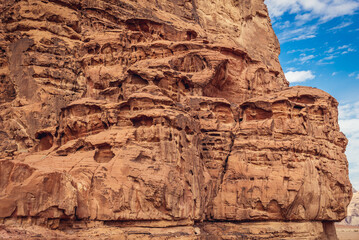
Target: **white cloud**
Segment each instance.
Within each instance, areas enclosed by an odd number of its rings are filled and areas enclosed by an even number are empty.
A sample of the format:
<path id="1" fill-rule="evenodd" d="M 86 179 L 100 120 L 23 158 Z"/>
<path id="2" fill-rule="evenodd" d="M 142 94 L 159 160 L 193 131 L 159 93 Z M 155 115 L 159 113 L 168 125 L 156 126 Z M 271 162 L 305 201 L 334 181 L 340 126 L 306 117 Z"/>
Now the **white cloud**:
<path id="1" fill-rule="evenodd" d="M 327 53 L 332 53 L 334 50 L 334 48 L 332 47 L 328 50 L 324 52 Z"/>
<path id="2" fill-rule="evenodd" d="M 316 33 L 318 28 L 316 25 L 311 25 L 313 26 L 307 26 L 300 28 L 293 29 L 284 31 L 278 34 L 279 41 L 282 43 L 288 42 L 290 41 L 294 41 L 308 39 L 316 37 Z"/>
<path id="3" fill-rule="evenodd" d="M 337 17 L 348 15 L 353 15 L 359 8 L 359 2 L 355 0 L 265 0 L 272 18 L 277 18 L 281 16 L 287 12 L 291 14 L 297 14 L 296 19 L 302 21 L 308 21 L 319 18 L 321 22 L 325 22 Z"/>
<path id="4" fill-rule="evenodd" d="M 275 22 L 274 24 L 275 28 L 282 29 L 283 29 L 287 28 L 291 26 L 291 22 L 290 21 L 287 21 L 283 22 Z"/>
<path id="5" fill-rule="evenodd" d="M 287 52 L 289 54 L 297 52 L 313 52 L 317 49 L 313 48 L 305 48 L 303 49 L 297 49 L 291 50 Z"/>
<path id="6" fill-rule="evenodd" d="M 336 55 L 332 54 L 329 55 L 321 59 L 316 63 L 319 65 L 323 65 L 334 64 L 334 61 L 328 61 L 331 60 L 337 57 Z"/>
<path id="7" fill-rule="evenodd" d="M 337 75 L 337 72 L 333 72 L 332 75 L 333 76 Z"/>
<path id="8" fill-rule="evenodd" d="M 331 64 L 335 62 L 327 62 L 325 61 L 331 60 L 341 55 L 347 54 L 351 52 L 355 52 L 357 50 L 353 48 L 352 48 L 350 44 L 348 45 L 343 45 L 335 48 L 333 47 L 329 48 L 327 51 L 323 52 L 328 55 L 317 62 L 319 63 L 317 64 Z M 353 74 L 352 76 L 354 76 Z"/>
<path id="9" fill-rule="evenodd" d="M 315 76 L 310 70 L 308 71 L 289 71 L 285 73 L 285 75 L 287 79 L 290 83 L 301 82 L 302 82 L 316 78 L 315 77 Z"/>
<path id="10" fill-rule="evenodd" d="M 299 59 L 300 62 L 303 63 L 304 63 L 316 57 L 313 55 L 307 55 L 309 56 L 303 55 L 305 56 L 301 56 Z"/>
<path id="11" fill-rule="evenodd" d="M 351 72 L 348 76 L 348 77 L 352 77 L 356 75 L 355 74 L 354 71 L 352 74 Z"/>
<path id="12" fill-rule="evenodd" d="M 278 38 L 281 44 L 292 41 L 296 41 L 314 38 L 317 36 L 319 25 L 337 17 L 355 14 L 359 9 L 359 0 L 265 0 L 266 5 L 267 4 L 269 13 L 271 17 L 274 27 L 282 31 L 278 34 Z M 295 20 L 291 23 L 287 21 L 283 23 L 279 20 L 286 13 L 293 14 Z M 343 23 L 330 29 L 332 31 L 347 27 L 353 23 L 350 22 L 343 22 Z"/>
<path id="13" fill-rule="evenodd" d="M 327 62 L 323 61 L 323 59 L 320 60 L 316 63 L 319 65 L 329 65 L 334 64 L 334 61 Z"/>
<path id="14" fill-rule="evenodd" d="M 288 66 L 287 71 L 295 71 L 297 69 L 293 67 L 289 67 Z"/>
<path id="15" fill-rule="evenodd" d="M 359 73 L 356 77 L 356 79 L 359 79 Z"/>
<path id="16" fill-rule="evenodd" d="M 349 119 L 358 118 L 359 120 L 359 102 L 353 102 L 355 103 L 350 103 L 342 105 L 340 105 L 338 111 L 339 109 L 339 119 L 341 120 L 345 120 Z M 359 123 L 358 126 L 359 128 Z"/>
<path id="17" fill-rule="evenodd" d="M 342 49 L 349 48 L 349 45 L 342 45 L 344 46 L 339 46 L 338 49 Z"/>
<path id="18" fill-rule="evenodd" d="M 335 58 L 337 56 L 333 55 L 328 55 L 330 56 L 325 57 L 322 59 L 323 61 L 327 60 L 331 60 Z"/>
<path id="19" fill-rule="evenodd" d="M 308 39 L 315 38 L 316 36 L 316 34 L 305 34 L 307 35 L 302 35 L 294 38 L 291 40 L 295 41 Z"/>
<path id="20" fill-rule="evenodd" d="M 342 132 L 345 134 L 349 141 L 346 152 L 349 164 L 349 172 L 351 181 L 355 188 L 359 189 L 359 129 L 359 102 L 354 102 L 339 106 L 339 124 Z"/>
<path id="21" fill-rule="evenodd" d="M 340 122 L 341 131 L 343 131 L 346 135 L 351 136 L 351 135 L 355 135 L 359 134 L 359 119 L 344 119 L 346 120 L 342 120 L 338 121 Z M 359 138 L 359 135 L 358 136 Z"/>
<path id="22" fill-rule="evenodd" d="M 356 50 L 352 48 L 347 48 L 345 51 L 341 52 L 342 55 L 352 52 L 355 52 Z"/>
<path id="23" fill-rule="evenodd" d="M 295 19 L 300 21 L 301 22 L 305 22 L 310 21 L 312 17 L 311 14 L 307 13 L 299 15 L 296 15 Z"/>
<path id="24" fill-rule="evenodd" d="M 305 53 L 301 53 L 299 58 L 295 58 L 290 61 L 286 62 L 289 64 L 290 63 L 298 63 L 299 61 L 299 64 L 303 64 L 316 57 L 317 56 L 310 54 L 312 55 L 306 55 Z M 289 72 L 289 69 L 288 70 Z"/>

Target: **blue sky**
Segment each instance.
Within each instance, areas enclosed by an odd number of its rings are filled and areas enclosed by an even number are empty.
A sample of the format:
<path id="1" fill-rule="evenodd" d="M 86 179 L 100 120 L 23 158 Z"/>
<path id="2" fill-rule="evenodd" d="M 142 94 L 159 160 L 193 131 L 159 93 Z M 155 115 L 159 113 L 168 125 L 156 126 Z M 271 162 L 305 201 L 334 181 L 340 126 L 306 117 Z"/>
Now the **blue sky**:
<path id="1" fill-rule="evenodd" d="M 349 175 L 354 188 L 359 189 L 359 0 L 265 0 L 271 17 L 273 26 L 281 45 L 281 53 L 279 58 L 287 79 L 291 86 L 300 85 L 315 87 L 319 88 L 329 93 L 339 101 L 339 125 L 349 140 L 346 153 L 349 163 Z"/>

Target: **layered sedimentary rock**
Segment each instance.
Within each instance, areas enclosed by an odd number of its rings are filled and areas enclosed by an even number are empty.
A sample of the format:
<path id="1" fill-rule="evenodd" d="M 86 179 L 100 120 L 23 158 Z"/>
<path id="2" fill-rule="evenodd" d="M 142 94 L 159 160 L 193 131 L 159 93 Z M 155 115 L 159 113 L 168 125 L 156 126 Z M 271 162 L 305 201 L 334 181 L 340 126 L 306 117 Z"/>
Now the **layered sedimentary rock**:
<path id="1" fill-rule="evenodd" d="M 234 1 L 180 0 L 176 1 L 144 0 L 131 1 L 24 0 L 3 2 L 1 6 L 0 43 L 1 50 L 0 91 L 0 219 L 7 227 L 14 223 L 25 225 L 44 225 L 53 229 L 80 228 L 95 226 L 110 229 L 107 234 L 165 237 L 174 236 L 207 238 L 213 236 L 228 238 L 239 236 L 254 238 L 336 238 L 333 222 L 343 220 L 352 194 L 348 174 L 348 166 L 344 152 L 347 142 L 338 125 L 336 100 L 323 91 L 306 87 L 289 87 L 278 61 L 279 44 L 271 26 L 266 7 L 262 0 Z"/>

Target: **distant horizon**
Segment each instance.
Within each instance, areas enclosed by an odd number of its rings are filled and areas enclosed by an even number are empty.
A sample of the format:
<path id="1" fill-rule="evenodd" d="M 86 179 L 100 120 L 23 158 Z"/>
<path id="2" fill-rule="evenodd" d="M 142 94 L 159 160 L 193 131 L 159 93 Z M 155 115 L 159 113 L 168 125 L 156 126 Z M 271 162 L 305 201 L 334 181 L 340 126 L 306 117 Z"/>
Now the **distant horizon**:
<path id="1" fill-rule="evenodd" d="M 281 47 L 280 62 L 290 86 L 300 85 L 314 87 L 324 90 L 336 98 L 339 103 L 339 123 L 341 131 L 345 134 L 349 141 L 346 152 L 349 165 L 349 176 L 354 189 L 359 189 L 359 18 L 358 14 L 359 8 L 359 2 L 351 0 L 336 1 L 332 0 L 294 0 L 290 1 L 276 0 L 265 0 L 271 19 L 273 28 L 278 38 Z"/>

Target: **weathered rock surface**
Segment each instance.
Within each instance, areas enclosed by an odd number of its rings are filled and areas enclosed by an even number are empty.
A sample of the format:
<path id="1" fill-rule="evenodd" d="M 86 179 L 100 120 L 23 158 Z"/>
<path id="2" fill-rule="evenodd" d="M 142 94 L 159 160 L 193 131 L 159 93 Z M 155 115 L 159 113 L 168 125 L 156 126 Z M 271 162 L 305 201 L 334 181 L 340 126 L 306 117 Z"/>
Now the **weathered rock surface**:
<path id="1" fill-rule="evenodd" d="M 267 10 L 262 0 L 239 1 L 173 0 L 82 1 L 74 0 L 12 0 L 1 3 L 0 46 L 0 222 L 12 235 L 11 225 L 31 226 L 35 224 L 57 229 L 97 227 L 105 229 L 105 236 L 161 237 L 218 238 L 278 238 L 335 239 L 334 222 L 345 218 L 352 191 L 348 176 L 348 164 L 344 153 L 347 142 L 338 125 L 336 100 L 323 91 L 306 87 L 288 87 L 278 60 L 279 44 L 271 26 Z M 82 232 L 51 232 L 59 237 L 81 237 Z M 87 230 L 89 236 L 98 236 L 102 230 Z"/>
<path id="2" fill-rule="evenodd" d="M 353 196 L 351 201 L 348 207 L 347 212 L 347 217 L 342 221 L 339 223 L 341 224 L 355 226 L 359 226 L 359 192 L 353 189 Z"/>

